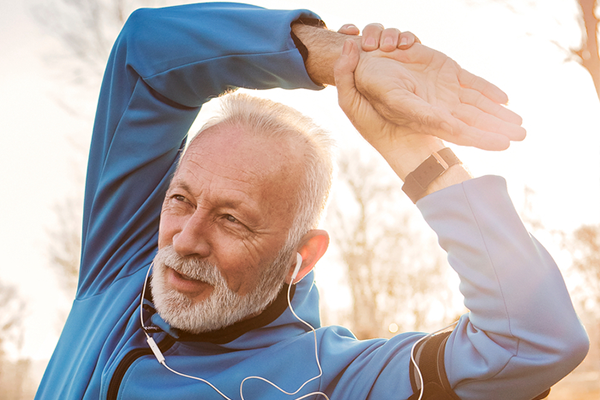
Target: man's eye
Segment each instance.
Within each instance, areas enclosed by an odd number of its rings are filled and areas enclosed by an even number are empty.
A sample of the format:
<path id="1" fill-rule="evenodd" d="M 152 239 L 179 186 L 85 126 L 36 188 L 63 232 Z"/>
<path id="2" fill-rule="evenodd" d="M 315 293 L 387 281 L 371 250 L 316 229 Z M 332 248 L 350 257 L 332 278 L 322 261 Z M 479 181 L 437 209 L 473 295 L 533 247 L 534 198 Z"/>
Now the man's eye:
<path id="1" fill-rule="evenodd" d="M 230 222 L 234 223 L 238 223 L 239 222 L 234 216 L 227 214 L 229 215 L 225 215 L 225 219 Z"/>

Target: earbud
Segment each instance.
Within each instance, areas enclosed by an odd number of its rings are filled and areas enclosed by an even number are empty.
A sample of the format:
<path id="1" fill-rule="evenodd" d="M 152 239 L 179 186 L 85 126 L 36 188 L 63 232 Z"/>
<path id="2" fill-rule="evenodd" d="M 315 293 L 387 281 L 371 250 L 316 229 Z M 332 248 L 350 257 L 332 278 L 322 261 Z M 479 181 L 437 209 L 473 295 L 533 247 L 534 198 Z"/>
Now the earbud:
<path id="1" fill-rule="evenodd" d="M 291 278 L 292 284 L 293 282 L 293 281 L 297 276 L 297 275 L 299 272 L 303 260 L 301 255 L 299 254 L 301 253 L 297 253 L 297 260 L 296 265 Z"/>

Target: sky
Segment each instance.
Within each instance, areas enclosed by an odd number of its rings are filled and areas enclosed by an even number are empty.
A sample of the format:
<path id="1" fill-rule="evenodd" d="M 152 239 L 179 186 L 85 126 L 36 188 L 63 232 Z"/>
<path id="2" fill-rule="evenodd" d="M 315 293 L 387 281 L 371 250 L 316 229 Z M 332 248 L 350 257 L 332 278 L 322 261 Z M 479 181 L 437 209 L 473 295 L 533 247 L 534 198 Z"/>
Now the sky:
<path id="1" fill-rule="evenodd" d="M 583 224 L 600 224 L 600 105 L 588 73 L 575 62 L 567 62 L 564 48 L 578 46 L 580 33 L 575 17 L 577 10 L 575 1 L 548 0 L 535 7 L 529 2 L 515 10 L 493 1 L 445 0 L 405 0 L 360 2 L 353 0 L 305 1 L 280 0 L 252 2 L 270 8 L 307 8 L 319 13 L 332 30 L 350 21 L 361 27 L 373 21 L 415 32 L 422 42 L 451 56 L 464 68 L 495 83 L 510 95 L 509 107 L 523 117 L 529 135 L 524 142 L 514 144 L 505 152 L 487 152 L 475 149 L 452 147 L 475 176 L 497 174 L 507 178 L 510 193 L 518 209 L 523 207 L 525 186 L 535 193 L 529 198 L 534 214 L 549 231 L 560 230 L 568 232 Z M 61 288 L 55 272 L 48 267 L 49 232 L 56 224 L 53 207 L 63 199 L 79 191 L 86 149 L 91 131 L 91 121 L 97 90 L 82 96 L 65 84 L 64 75 L 48 60 L 59 50 L 58 43 L 38 26 L 31 16 L 30 1 L 0 0 L 0 113 L 3 129 L 0 139 L 0 188 L 0 249 L 5 257 L 0 266 L 0 282 L 15 285 L 28 304 L 24 317 L 26 330 L 23 344 L 14 354 L 41 359 L 49 359 L 71 301 Z M 296 107 L 332 132 L 342 148 L 355 146 L 366 148 L 336 105 L 336 89 L 330 88 L 320 92 L 272 91 L 262 94 Z M 336 285 L 340 280 L 340 272 L 333 270 L 321 275 L 323 285 Z M 542 241 L 561 259 L 560 250 L 548 234 Z M 408 199 L 402 207 L 411 207 Z"/>

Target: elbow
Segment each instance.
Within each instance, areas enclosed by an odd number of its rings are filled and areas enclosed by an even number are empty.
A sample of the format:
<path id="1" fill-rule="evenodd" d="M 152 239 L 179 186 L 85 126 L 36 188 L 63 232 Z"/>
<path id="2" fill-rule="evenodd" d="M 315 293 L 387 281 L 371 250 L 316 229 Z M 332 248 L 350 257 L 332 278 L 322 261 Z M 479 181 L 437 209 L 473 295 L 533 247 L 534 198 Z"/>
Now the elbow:
<path id="1" fill-rule="evenodd" d="M 163 15 L 159 9 L 147 8 L 140 8 L 133 11 L 126 20 L 120 33 L 117 43 L 125 44 L 128 46 L 146 46 L 138 50 L 142 51 L 146 51 L 150 50 L 149 46 L 159 37 L 165 34 L 163 27 L 164 23 L 164 19 Z M 155 47 L 153 50 L 156 51 Z"/>
<path id="2" fill-rule="evenodd" d="M 588 353 L 589 347 L 589 339 L 583 326 L 578 322 L 566 330 L 561 328 L 558 336 L 556 331 L 549 335 L 538 336 L 535 343 L 522 341 L 519 345 L 519 355 L 513 360 L 524 369 L 517 368 L 519 377 L 527 376 L 527 383 L 539 393 L 552 386 L 569 374 L 584 360 Z"/>
<path id="3" fill-rule="evenodd" d="M 549 346 L 542 350 L 548 357 L 547 359 L 556 372 L 562 375 L 557 379 L 561 379 L 573 370 L 584 360 L 588 353 L 590 344 L 588 336 L 583 326 L 578 321 L 566 330 L 562 330 L 562 334 L 549 340 Z"/>
<path id="4" fill-rule="evenodd" d="M 130 33 L 135 36 L 135 34 L 148 29 L 148 26 L 152 26 L 152 20 L 155 13 L 154 10 L 147 8 L 140 8 L 132 12 L 125 23 L 121 33 Z"/>
<path id="5" fill-rule="evenodd" d="M 566 343 L 562 353 L 564 359 L 570 361 L 573 369 L 579 365 L 584 360 L 588 353 L 590 344 L 589 338 L 585 329 L 580 323 L 577 327 L 567 340 L 565 340 Z"/>

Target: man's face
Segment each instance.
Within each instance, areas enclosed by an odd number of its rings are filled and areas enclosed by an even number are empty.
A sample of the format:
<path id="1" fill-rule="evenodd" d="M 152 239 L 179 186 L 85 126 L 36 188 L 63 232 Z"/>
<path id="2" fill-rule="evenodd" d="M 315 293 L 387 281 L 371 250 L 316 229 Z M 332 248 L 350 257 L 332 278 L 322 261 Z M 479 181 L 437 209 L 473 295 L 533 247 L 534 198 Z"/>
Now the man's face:
<path id="1" fill-rule="evenodd" d="M 162 210 L 159 234 L 159 251 L 169 246 L 180 258 L 201 261 L 197 267 L 203 269 L 213 267 L 231 293 L 249 299 L 264 278 L 265 273 L 276 259 L 285 243 L 294 218 L 296 191 L 296 184 L 301 178 L 300 162 L 293 154 L 288 144 L 272 141 L 244 133 L 238 128 L 214 126 L 192 144 L 186 153 L 166 195 Z M 216 281 L 200 272 L 174 265 L 170 266 L 168 261 L 154 271 L 153 286 L 157 283 L 175 296 L 171 299 L 202 307 L 215 291 Z M 293 261 L 293 254 L 286 255 L 289 260 L 283 264 L 290 265 Z M 163 314 L 157 301 L 158 312 Z"/>

